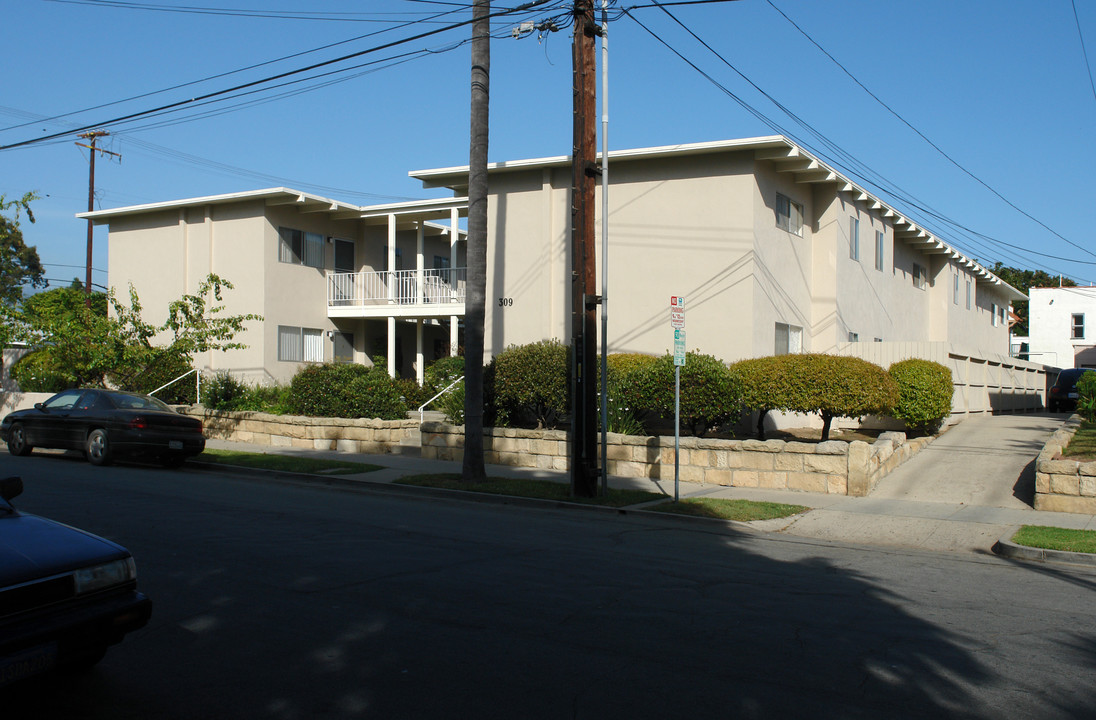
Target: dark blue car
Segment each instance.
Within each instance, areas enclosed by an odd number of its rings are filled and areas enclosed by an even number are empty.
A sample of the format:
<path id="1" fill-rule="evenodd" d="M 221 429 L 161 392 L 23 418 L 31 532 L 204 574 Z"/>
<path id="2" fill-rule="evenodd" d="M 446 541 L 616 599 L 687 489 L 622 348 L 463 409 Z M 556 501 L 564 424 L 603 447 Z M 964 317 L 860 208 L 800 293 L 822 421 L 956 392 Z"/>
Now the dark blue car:
<path id="1" fill-rule="evenodd" d="M 111 645 L 121 642 L 126 634 L 145 626 L 151 615 L 151 601 L 137 590 L 136 571 L 132 555 L 123 547 L 105 539 L 47 519 L 19 512 L 9 502 L 23 491 L 23 482 L 18 476 L 0 480 L 0 688 L 56 667 L 87 667 L 99 661 Z"/>
<path id="2" fill-rule="evenodd" d="M 1086 368 L 1062 369 L 1048 394 L 1047 405 L 1049 412 L 1057 412 L 1073 410 L 1076 408 L 1078 397 L 1076 386 L 1083 374 L 1093 370 Z"/>

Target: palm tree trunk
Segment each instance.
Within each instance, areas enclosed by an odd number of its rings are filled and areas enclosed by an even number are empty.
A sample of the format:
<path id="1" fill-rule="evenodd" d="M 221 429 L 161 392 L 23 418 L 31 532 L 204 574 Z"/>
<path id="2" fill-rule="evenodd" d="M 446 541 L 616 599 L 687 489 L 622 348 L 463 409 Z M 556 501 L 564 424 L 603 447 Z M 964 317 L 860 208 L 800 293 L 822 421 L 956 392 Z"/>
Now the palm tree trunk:
<path id="1" fill-rule="evenodd" d="M 465 384 L 465 442 L 462 470 L 462 481 L 473 482 L 485 479 L 483 429 L 484 385 L 483 361 L 486 283 L 487 188 L 487 162 L 489 131 L 490 0 L 476 0 L 473 11 L 471 61 L 471 116 L 467 243 L 468 282 L 466 299 Z"/>

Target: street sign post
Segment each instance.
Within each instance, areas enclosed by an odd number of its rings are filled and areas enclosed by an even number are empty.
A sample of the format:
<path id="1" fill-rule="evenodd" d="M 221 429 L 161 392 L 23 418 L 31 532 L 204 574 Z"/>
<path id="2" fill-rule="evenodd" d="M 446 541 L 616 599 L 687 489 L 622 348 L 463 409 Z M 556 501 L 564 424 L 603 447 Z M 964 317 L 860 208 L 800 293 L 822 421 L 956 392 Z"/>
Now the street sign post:
<path id="1" fill-rule="evenodd" d="M 671 296 L 671 325 L 674 330 L 675 398 L 675 502 L 679 501 L 680 455 L 680 375 L 681 367 L 685 365 L 686 353 L 685 314 L 685 298 L 681 296 Z"/>

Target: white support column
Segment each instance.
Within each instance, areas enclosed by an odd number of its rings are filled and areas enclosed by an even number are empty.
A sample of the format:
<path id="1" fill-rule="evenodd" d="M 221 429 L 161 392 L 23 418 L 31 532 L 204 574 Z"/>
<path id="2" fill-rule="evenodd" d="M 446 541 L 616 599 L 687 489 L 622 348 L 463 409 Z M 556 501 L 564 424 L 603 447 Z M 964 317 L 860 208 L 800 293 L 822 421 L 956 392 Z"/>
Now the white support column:
<path id="1" fill-rule="evenodd" d="M 425 224 L 424 221 L 418 221 L 416 233 L 416 253 L 417 257 L 416 264 L 416 304 L 422 304 L 425 300 L 425 291 L 426 291 L 424 278 L 425 274 L 424 237 Z"/>
<path id="2" fill-rule="evenodd" d="M 390 301 L 395 301 L 397 288 L 395 279 L 396 265 L 396 216 L 393 214 L 388 214 L 388 221 L 387 268 L 389 272 L 387 279 L 388 291 L 388 297 Z"/>
<path id="3" fill-rule="evenodd" d="M 458 266 L 459 214 L 459 208 L 451 208 L 449 233 L 450 237 L 450 274 L 448 281 L 451 287 L 455 290 L 457 285 L 455 270 Z M 450 316 L 450 356 L 458 356 L 459 329 L 459 316 Z"/>
<path id="4" fill-rule="evenodd" d="M 416 320 L 416 379 L 420 387 L 424 382 L 424 366 L 423 333 L 423 320 L 420 318 Z"/>
<path id="5" fill-rule="evenodd" d="M 388 338 L 387 359 L 388 369 L 390 377 L 395 378 L 397 374 L 396 370 L 396 321 L 395 317 L 387 317 L 387 331 Z"/>

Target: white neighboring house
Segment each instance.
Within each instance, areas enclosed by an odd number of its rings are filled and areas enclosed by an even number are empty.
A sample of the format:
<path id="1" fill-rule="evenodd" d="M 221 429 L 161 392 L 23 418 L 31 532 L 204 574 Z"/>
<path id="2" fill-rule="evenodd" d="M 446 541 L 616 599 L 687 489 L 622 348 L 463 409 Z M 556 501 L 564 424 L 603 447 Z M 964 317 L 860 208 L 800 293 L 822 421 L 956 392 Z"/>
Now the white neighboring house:
<path id="1" fill-rule="evenodd" d="M 1029 350 L 1027 354 L 1030 360 L 1064 369 L 1077 367 L 1096 368 L 1096 287 L 1031 288 L 1029 292 Z"/>

